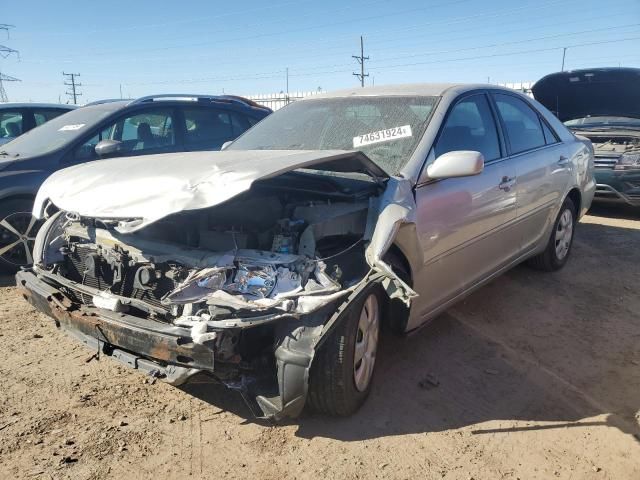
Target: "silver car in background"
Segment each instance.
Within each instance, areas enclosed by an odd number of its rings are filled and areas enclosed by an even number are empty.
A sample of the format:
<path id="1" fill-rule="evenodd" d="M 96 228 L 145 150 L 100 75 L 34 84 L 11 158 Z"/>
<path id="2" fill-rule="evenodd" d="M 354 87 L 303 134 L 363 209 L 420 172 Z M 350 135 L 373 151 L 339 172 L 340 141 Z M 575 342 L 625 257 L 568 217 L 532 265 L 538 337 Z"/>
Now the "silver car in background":
<path id="1" fill-rule="evenodd" d="M 371 388 L 381 323 L 398 332 L 412 331 L 496 276 L 527 259 L 536 268 L 551 271 L 562 268 L 569 258 L 576 224 L 591 204 L 595 189 L 592 144 L 575 136 L 539 103 L 514 91 L 489 85 L 439 85 L 427 84 L 347 90 L 298 101 L 264 119 L 220 152 L 171 153 L 148 158 L 121 158 L 73 167 L 53 174 L 39 190 L 33 215 L 48 219 L 36 238 L 33 268 L 17 274 L 17 283 L 24 297 L 89 346 L 175 385 L 202 371 L 240 392 L 257 415 L 274 419 L 299 415 L 305 404 L 327 414 L 348 415 L 361 406 Z"/>

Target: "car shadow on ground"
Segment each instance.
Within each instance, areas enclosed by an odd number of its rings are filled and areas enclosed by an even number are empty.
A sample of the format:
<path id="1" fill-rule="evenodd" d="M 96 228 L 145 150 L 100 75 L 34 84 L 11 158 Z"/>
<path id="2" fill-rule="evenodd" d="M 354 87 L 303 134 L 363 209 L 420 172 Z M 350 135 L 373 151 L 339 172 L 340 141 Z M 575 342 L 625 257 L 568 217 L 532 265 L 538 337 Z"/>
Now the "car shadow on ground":
<path id="1" fill-rule="evenodd" d="M 0 288 L 5 287 L 15 286 L 15 279 L 14 275 L 8 274 L 9 273 L 0 272 Z"/>
<path id="2" fill-rule="evenodd" d="M 297 435 L 304 438 L 325 437 L 349 442 L 386 436 L 441 431 L 476 425 L 472 434 L 480 434 L 600 425 L 616 427 L 640 441 L 640 429 L 636 418 L 640 404 L 640 325 L 632 320 L 640 311 L 637 295 L 638 275 L 635 267 L 640 259 L 640 230 L 593 224 L 581 224 L 571 261 L 562 271 L 552 274 L 537 272 L 525 266 L 519 266 L 486 286 L 418 332 L 404 337 L 386 335 L 382 341 L 371 395 L 359 412 L 349 418 L 334 418 L 308 413 L 290 423 L 298 426 Z M 184 391 L 216 406 L 233 412 L 251 422 L 256 421 L 237 393 L 206 383 L 183 386 Z M 608 246 L 617 241 L 626 245 L 627 257 L 607 256 Z M 623 299 L 616 291 L 617 285 L 635 285 Z M 500 425 L 482 426 L 483 422 L 498 420 Z M 529 422 L 548 422 L 543 425 L 522 425 Z M 593 252 L 601 252 L 606 258 L 600 258 Z"/>
<path id="3" fill-rule="evenodd" d="M 640 220 L 640 207 L 633 207 L 626 205 L 615 205 L 603 203 L 596 203 L 598 204 L 593 204 L 588 212 L 589 215 L 596 217 L 604 217 L 620 219 L 635 220 Z"/>

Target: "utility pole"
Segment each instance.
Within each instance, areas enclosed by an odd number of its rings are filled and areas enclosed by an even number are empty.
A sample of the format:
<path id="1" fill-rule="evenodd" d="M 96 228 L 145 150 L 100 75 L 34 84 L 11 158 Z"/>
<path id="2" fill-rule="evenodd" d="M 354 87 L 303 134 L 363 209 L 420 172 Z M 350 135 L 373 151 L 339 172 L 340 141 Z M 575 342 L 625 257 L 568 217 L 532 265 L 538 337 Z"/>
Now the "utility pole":
<path id="1" fill-rule="evenodd" d="M 359 62 L 361 68 L 360 69 L 360 73 L 354 73 L 352 74 L 360 79 L 361 87 L 364 87 L 365 79 L 369 74 L 364 74 L 364 66 L 365 60 L 369 60 L 369 56 L 365 57 L 364 54 L 363 38 L 364 37 L 360 36 L 361 51 L 359 56 L 351 56 Z"/>
<path id="2" fill-rule="evenodd" d="M 564 71 L 565 64 L 565 60 L 566 52 L 568 47 L 563 47 L 563 51 L 562 64 L 561 71 Z"/>
<path id="3" fill-rule="evenodd" d="M 72 88 L 71 92 L 67 91 L 66 94 L 73 99 L 74 105 L 77 105 L 77 98 L 83 94 L 77 92 L 77 88 L 83 85 L 76 82 L 76 77 L 78 77 L 81 75 L 78 73 L 67 73 L 63 72 L 63 76 L 65 76 L 66 80 L 70 78 L 70 83 L 67 81 L 64 82 L 64 85 L 69 86 Z"/>
<path id="4" fill-rule="evenodd" d="M 8 102 L 8 97 L 3 85 L 3 82 L 16 82 L 20 81 L 19 79 L 11 76 L 5 75 L 0 72 L 0 102 Z"/>

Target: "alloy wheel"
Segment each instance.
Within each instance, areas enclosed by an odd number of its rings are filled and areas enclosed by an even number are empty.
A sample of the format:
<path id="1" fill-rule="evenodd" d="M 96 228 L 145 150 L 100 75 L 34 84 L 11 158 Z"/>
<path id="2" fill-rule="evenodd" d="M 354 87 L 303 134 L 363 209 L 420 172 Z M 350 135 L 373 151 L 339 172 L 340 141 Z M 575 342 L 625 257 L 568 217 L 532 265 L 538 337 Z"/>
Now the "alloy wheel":
<path id="1" fill-rule="evenodd" d="M 0 220 L 0 259 L 7 264 L 12 265 L 16 267 L 29 265 L 33 263 L 32 252 L 36 234 L 42 222 L 36 220 L 30 212 L 15 212 Z"/>

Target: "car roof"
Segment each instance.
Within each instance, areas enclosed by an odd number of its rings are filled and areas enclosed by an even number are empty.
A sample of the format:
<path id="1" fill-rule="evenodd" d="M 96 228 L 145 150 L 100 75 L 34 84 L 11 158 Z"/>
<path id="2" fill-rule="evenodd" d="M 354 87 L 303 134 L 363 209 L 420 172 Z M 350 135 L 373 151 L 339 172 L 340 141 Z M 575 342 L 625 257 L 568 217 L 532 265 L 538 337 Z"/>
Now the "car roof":
<path id="1" fill-rule="evenodd" d="M 322 98 L 338 98 L 358 96 L 441 96 L 447 91 L 452 89 L 461 93 L 467 90 L 484 89 L 491 88 L 508 90 L 494 85 L 482 84 L 448 83 L 415 83 L 411 84 L 386 85 L 367 87 L 356 87 L 329 92 L 305 98 L 304 101 Z"/>
<path id="2" fill-rule="evenodd" d="M 19 102 L 8 102 L 4 103 L 0 103 L 0 109 L 21 108 L 49 108 L 66 109 L 70 110 L 78 107 L 75 105 L 63 104 L 45 103 Z"/>
<path id="3" fill-rule="evenodd" d="M 100 100 L 86 104 L 83 108 L 93 108 L 106 111 L 115 111 L 129 106 L 157 104 L 158 105 L 187 105 L 210 106 L 219 106 L 224 105 L 234 108 L 265 112 L 272 112 L 269 108 L 258 104 L 253 101 L 240 96 L 228 95 L 205 95 L 183 94 L 159 94 L 141 97 L 136 99 L 108 99 Z"/>

